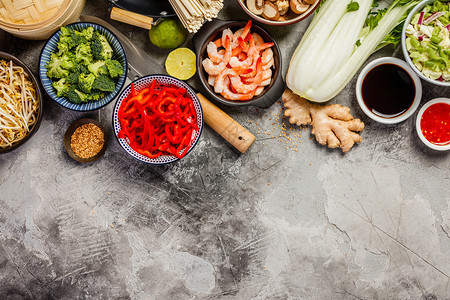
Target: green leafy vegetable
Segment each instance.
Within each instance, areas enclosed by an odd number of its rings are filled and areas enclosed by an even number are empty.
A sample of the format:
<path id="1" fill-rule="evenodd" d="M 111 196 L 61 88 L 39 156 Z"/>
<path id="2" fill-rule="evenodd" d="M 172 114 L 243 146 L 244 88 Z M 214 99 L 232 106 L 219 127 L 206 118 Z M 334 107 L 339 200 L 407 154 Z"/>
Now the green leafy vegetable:
<path id="1" fill-rule="evenodd" d="M 358 2 L 354 2 L 353 0 L 347 5 L 347 12 L 357 11 L 359 8 L 359 4 Z"/>
<path id="2" fill-rule="evenodd" d="M 349 11 L 349 5 L 355 6 L 353 1 L 335 0 L 327 0 L 313 19 L 292 57 L 286 77 L 287 86 L 295 93 L 310 100 L 317 102 L 324 102 L 330 100 L 340 92 L 354 76 L 369 56 L 380 47 L 389 44 L 397 44 L 399 40 L 401 31 L 399 26 L 404 20 L 411 9 L 421 1 L 419 0 L 394 0 L 386 10 L 371 11 L 377 7 L 377 2 L 372 0 L 358 0 L 359 8 L 353 11 Z"/>

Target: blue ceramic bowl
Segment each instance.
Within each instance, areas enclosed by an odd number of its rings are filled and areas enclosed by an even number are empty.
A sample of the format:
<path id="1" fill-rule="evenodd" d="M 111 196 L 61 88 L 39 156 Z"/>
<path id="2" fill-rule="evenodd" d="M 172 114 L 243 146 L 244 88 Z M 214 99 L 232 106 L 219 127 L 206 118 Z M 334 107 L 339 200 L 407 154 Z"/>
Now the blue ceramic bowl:
<path id="1" fill-rule="evenodd" d="M 195 147 L 200 137 L 203 127 L 203 113 L 200 101 L 191 87 L 182 81 L 167 75 L 149 75 L 133 81 L 133 83 L 136 91 L 139 91 L 146 87 L 150 86 L 154 80 L 163 85 L 178 87 L 186 89 L 189 97 L 193 102 L 197 118 L 197 125 L 200 131 L 196 131 L 192 137 L 192 143 L 186 155 Z M 119 138 L 118 136 L 121 126 L 118 116 L 118 111 L 124 99 L 125 99 L 130 95 L 131 89 L 131 84 L 129 84 L 122 92 L 116 102 L 113 113 L 113 130 L 118 141 L 121 146 L 129 155 L 142 162 L 154 165 L 162 165 L 174 162 L 180 159 L 173 155 L 162 155 L 155 159 L 142 155 L 132 149 L 127 138 Z"/>
<path id="2" fill-rule="evenodd" d="M 123 47 L 117 37 L 110 31 L 102 26 L 94 23 L 84 22 L 70 24 L 65 26 L 80 31 L 88 27 L 93 27 L 95 31 L 98 31 L 106 37 L 113 50 L 113 55 L 112 59 L 118 60 L 123 65 L 123 75 L 116 80 L 116 87 L 113 92 L 107 93 L 105 97 L 99 100 L 81 104 L 76 104 L 69 101 L 64 97 L 57 97 L 55 90 L 51 85 L 52 81 L 47 75 L 47 70 L 46 65 L 50 59 L 51 53 L 58 51 L 57 47 L 57 43 L 61 34 L 60 30 L 54 33 L 45 44 L 41 52 L 39 63 L 39 75 L 44 89 L 51 99 L 66 108 L 76 111 L 90 111 L 98 109 L 110 103 L 119 93 L 124 85 L 127 74 L 127 58 Z"/>

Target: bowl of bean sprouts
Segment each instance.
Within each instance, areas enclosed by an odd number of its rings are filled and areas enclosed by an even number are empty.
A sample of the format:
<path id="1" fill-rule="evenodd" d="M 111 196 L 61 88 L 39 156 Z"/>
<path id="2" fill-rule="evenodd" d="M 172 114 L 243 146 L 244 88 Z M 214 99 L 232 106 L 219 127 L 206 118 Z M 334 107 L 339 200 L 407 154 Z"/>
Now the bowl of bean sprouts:
<path id="1" fill-rule="evenodd" d="M 33 74 L 29 67 L 17 58 L 9 54 L 0 51 L 0 155 L 13 150 L 24 144 L 38 129 L 42 118 L 43 100 L 38 80 Z"/>

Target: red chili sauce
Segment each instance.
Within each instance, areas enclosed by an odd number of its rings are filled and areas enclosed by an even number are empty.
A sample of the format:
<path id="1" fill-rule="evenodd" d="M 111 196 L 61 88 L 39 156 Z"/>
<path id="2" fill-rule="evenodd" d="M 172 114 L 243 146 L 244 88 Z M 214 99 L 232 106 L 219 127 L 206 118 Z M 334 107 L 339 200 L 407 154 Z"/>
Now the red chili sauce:
<path id="1" fill-rule="evenodd" d="M 450 144 L 450 104 L 444 103 L 436 103 L 427 108 L 424 112 L 421 118 L 420 124 L 422 133 L 427 140 L 432 143 L 438 145 L 445 145 Z"/>

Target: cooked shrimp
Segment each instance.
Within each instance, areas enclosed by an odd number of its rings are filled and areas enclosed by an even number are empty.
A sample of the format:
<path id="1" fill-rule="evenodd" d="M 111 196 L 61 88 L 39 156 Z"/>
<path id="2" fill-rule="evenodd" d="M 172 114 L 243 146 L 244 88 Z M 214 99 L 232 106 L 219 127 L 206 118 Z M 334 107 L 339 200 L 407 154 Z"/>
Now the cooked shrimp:
<path id="1" fill-rule="evenodd" d="M 262 81 L 260 85 L 260 86 L 264 87 L 269 85 L 271 83 L 272 79 L 273 78 L 269 78 L 267 79 Z"/>
<path id="2" fill-rule="evenodd" d="M 229 77 L 227 77 L 231 75 L 234 76 L 237 74 L 231 69 L 224 69 L 216 78 L 214 84 L 214 91 L 217 93 L 221 93 L 224 89 L 225 87 L 229 85 Z"/>
<path id="3" fill-rule="evenodd" d="M 233 32 L 228 28 L 224 30 L 222 34 L 222 46 L 225 45 L 226 45 L 226 39 L 228 36 L 233 44 Z"/>
<path id="4" fill-rule="evenodd" d="M 250 35 L 252 35 L 255 42 L 255 45 L 258 46 L 264 43 L 264 41 L 262 37 L 257 33 L 253 33 Z"/>
<path id="5" fill-rule="evenodd" d="M 227 48 L 221 62 L 217 64 L 214 63 L 211 59 L 207 58 L 203 60 L 202 64 L 206 72 L 210 75 L 216 75 L 220 74 L 221 71 L 225 69 L 230 60 L 232 53 L 231 46 L 231 42 L 229 37 L 227 37 L 226 40 L 226 48 Z"/>
<path id="6" fill-rule="evenodd" d="M 245 60 L 241 61 L 236 57 L 232 57 L 229 62 L 231 67 L 234 68 L 243 68 L 251 66 L 254 61 L 254 60 L 258 54 L 253 38 L 250 34 L 249 36 L 249 49 L 247 53 L 247 57 Z"/>
<path id="7" fill-rule="evenodd" d="M 252 78 L 256 76 L 256 71 L 257 73 L 256 66 L 258 60 L 256 58 L 252 64 L 252 65 L 247 68 L 234 68 L 235 71 L 243 78 Z"/>
<path id="8" fill-rule="evenodd" d="M 215 40 L 214 43 L 218 49 L 219 48 L 222 47 L 222 38 L 219 38 Z"/>
<path id="9" fill-rule="evenodd" d="M 267 69 L 262 71 L 262 81 L 269 79 L 272 77 L 272 71 L 271 69 Z M 244 82 L 246 83 L 250 83 L 254 82 L 254 76 L 249 78 L 244 78 Z M 241 77 L 243 77 L 242 75 Z"/>
<path id="10" fill-rule="evenodd" d="M 272 58 L 273 60 L 273 53 L 272 49 L 269 48 L 265 50 L 264 51 L 261 56 L 263 65 L 267 65 Z"/>
<path id="11" fill-rule="evenodd" d="M 262 66 L 263 70 L 265 70 L 270 69 L 274 64 L 274 59 L 272 58 L 268 63 L 264 65 L 263 63 L 263 68 Z"/>
<path id="12" fill-rule="evenodd" d="M 217 78 L 217 75 L 209 75 L 208 78 L 208 83 L 209 85 L 214 86 L 216 78 Z"/>
<path id="13" fill-rule="evenodd" d="M 273 46 L 275 44 L 271 42 L 269 43 L 265 43 L 258 45 L 257 46 L 258 51 L 260 51 L 260 52 Z M 255 44 L 256 46 L 256 43 Z"/>
<path id="14" fill-rule="evenodd" d="M 252 25 L 252 21 L 250 20 L 249 20 L 246 25 L 243 29 L 242 34 L 241 32 L 241 37 L 243 38 L 247 36 L 249 33 Z"/>
<path id="15" fill-rule="evenodd" d="M 247 56 L 244 52 L 240 52 L 237 56 L 237 58 L 241 61 L 246 59 L 247 57 Z"/>
<path id="16" fill-rule="evenodd" d="M 254 96 L 256 92 L 256 89 L 249 93 L 245 94 L 233 93 L 228 86 L 225 86 L 221 94 L 223 97 L 229 100 L 239 100 L 243 101 L 252 99 Z"/>
<path id="17" fill-rule="evenodd" d="M 245 94 L 249 93 L 259 87 L 262 81 L 263 77 L 262 67 L 261 58 L 258 58 L 257 67 L 257 74 L 254 78 L 252 82 L 252 83 L 247 84 L 243 82 L 242 81 L 240 76 L 236 74 L 230 74 L 229 73 L 230 77 L 231 84 L 233 87 L 238 93 Z"/>
<path id="18" fill-rule="evenodd" d="M 261 86 L 257 88 L 255 92 L 255 96 L 257 96 L 261 94 L 264 90 L 266 88 L 263 86 Z"/>
<path id="19" fill-rule="evenodd" d="M 226 66 L 226 64 L 222 63 L 216 64 L 212 62 L 209 58 L 207 58 L 202 61 L 202 65 L 207 73 L 210 75 L 218 75 Z"/>
<path id="20" fill-rule="evenodd" d="M 222 62 L 224 54 L 219 54 L 218 49 L 214 42 L 209 42 L 207 46 L 207 50 L 208 56 L 212 62 L 217 64 L 221 62 Z"/>

